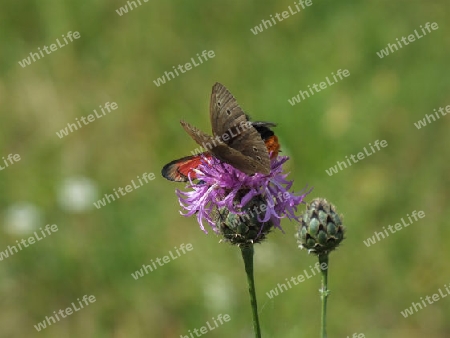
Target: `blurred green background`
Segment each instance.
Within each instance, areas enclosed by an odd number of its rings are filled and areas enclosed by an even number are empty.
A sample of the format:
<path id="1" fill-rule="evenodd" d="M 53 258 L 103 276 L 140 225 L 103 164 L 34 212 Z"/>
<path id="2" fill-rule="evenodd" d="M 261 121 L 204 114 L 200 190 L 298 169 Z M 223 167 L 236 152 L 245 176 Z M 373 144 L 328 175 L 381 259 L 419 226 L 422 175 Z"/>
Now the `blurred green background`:
<path id="1" fill-rule="evenodd" d="M 194 218 L 182 218 L 174 189 L 184 187 L 161 178 L 160 167 L 173 159 L 187 155 L 197 147 L 178 123 L 183 118 L 205 131 L 210 131 L 208 112 L 211 87 L 216 81 L 224 84 L 254 119 L 276 122 L 283 153 L 292 157 L 287 167 L 298 191 L 308 184 L 315 189 L 307 198 L 327 197 L 343 215 L 348 237 L 330 259 L 328 326 L 329 337 L 344 337 L 363 332 L 368 337 L 450 337 L 450 298 L 443 299 L 405 319 L 399 312 L 450 282 L 449 210 L 449 117 L 444 117 L 419 130 L 413 124 L 437 108 L 450 104 L 449 44 L 449 7 L 447 1 L 341 1 L 333 3 L 313 0 L 313 5 L 255 36 L 249 29 L 294 4 L 289 0 L 266 2 L 180 1 L 147 2 L 120 17 L 116 11 L 126 1 L 35 1 L 3 2 L 0 6 L 1 67 L 0 94 L 0 157 L 18 153 L 22 159 L 0 172 L 1 252 L 46 224 L 57 224 L 59 231 L 0 262 L 0 337 L 180 337 L 222 313 L 230 315 L 231 321 L 206 334 L 210 337 L 252 337 L 251 313 L 240 250 L 223 243 L 212 233 L 204 236 Z M 263 337 L 317 337 L 320 323 L 319 276 L 312 278 L 270 300 L 265 293 L 315 263 L 317 258 L 297 249 L 294 222 L 283 221 L 284 234 L 276 230 L 265 243 L 256 247 L 255 275 Z M 414 210 L 424 210 L 426 218 L 368 248 L 362 242 L 385 226 L 392 225 Z M 96 296 L 96 302 L 38 333 L 33 326 L 86 294 Z M 388 141 L 388 147 L 331 177 L 324 171 L 378 139 Z M 428 22 L 438 22 L 439 29 L 380 60 L 376 52 Z M 294 106 L 286 101 L 339 69 L 349 69 L 351 76 Z M 91 203 L 145 173 L 154 172 L 156 179 L 98 210 Z M 61 139 L 55 133 L 108 101 L 118 103 L 118 109 Z M 194 250 L 135 281 L 130 274 L 184 243 L 191 243 Z M 205 50 L 214 50 L 216 57 L 158 87 L 152 81 Z M 69 31 L 78 31 L 82 37 L 23 68 L 18 63 L 39 47 L 48 46 Z"/>

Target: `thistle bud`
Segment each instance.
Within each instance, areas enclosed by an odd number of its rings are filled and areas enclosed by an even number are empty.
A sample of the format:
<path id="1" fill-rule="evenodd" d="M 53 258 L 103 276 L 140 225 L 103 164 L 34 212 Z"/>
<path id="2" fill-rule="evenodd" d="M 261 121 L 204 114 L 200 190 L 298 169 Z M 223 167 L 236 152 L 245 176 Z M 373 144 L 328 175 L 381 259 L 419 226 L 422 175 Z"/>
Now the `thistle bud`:
<path id="1" fill-rule="evenodd" d="M 297 235 L 299 247 L 302 249 L 306 249 L 310 252 L 318 255 L 327 254 L 338 247 L 340 243 L 344 238 L 344 228 L 341 221 L 341 217 L 336 212 L 335 206 L 330 203 L 325 199 L 321 198 L 317 198 L 307 205 L 307 209 L 301 217 L 301 223 Z"/>
<path id="2" fill-rule="evenodd" d="M 259 220 L 265 215 L 261 213 L 262 207 L 266 202 L 259 194 L 250 200 L 244 207 L 240 208 L 235 204 L 235 208 L 239 213 L 232 212 L 227 208 L 222 208 L 218 210 L 215 216 L 216 224 L 220 232 L 223 236 L 223 241 L 239 246 L 244 245 L 258 243 L 262 242 L 273 227 L 273 223 L 270 221 L 262 223 Z"/>

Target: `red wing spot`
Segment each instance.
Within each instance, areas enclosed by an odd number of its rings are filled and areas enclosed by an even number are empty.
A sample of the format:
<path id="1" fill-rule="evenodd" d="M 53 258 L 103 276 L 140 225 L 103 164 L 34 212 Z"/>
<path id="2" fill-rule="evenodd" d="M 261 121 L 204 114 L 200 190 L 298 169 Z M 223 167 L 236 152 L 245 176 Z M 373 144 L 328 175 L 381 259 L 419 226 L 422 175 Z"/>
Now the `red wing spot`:
<path id="1" fill-rule="evenodd" d="M 196 177 L 195 171 L 192 170 L 196 168 L 200 165 L 201 161 L 200 156 L 198 156 L 184 162 L 180 162 L 177 167 L 177 173 L 187 178 L 190 174 L 191 179 L 195 179 Z"/>
<path id="2" fill-rule="evenodd" d="M 201 155 L 194 156 L 188 156 L 171 162 L 164 166 L 162 170 L 162 175 L 167 179 L 172 181 L 183 182 L 188 181 L 189 177 L 193 180 L 197 178 L 194 170 L 201 164 Z M 212 155 L 204 155 L 208 158 L 208 157 Z"/>

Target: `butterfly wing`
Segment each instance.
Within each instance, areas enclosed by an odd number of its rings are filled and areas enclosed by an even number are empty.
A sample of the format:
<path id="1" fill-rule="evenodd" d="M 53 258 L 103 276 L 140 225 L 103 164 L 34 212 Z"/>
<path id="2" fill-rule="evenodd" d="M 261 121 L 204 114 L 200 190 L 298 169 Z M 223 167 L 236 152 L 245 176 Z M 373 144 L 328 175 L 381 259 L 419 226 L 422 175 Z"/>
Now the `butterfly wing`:
<path id="1" fill-rule="evenodd" d="M 262 173 L 266 175 L 270 173 L 270 159 L 269 162 L 269 168 L 262 166 L 260 162 L 248 156 L 243 155 L 241 152 L 228 146 L 224 144 L 222 144 L 210 150 L 214 156 L 222 161 L 227 163 L 231 165 L 235 168 L 249 175 L 252 175 L 256 173 Z"/>
<path id="2" fill-rule="evenodd" d="M 196 179 L 196 173 L 193 169 L 197 168 L 200 165 L 201 161 L 200 155 L 208 157 L 212 155 L 205 153 L 193 156 L 187 156 L 173 161 L 165 165 L 162 169 L 162 176 L 171 181 L 182 182 L 187 182 L 190 176 L 192 180 Z M 279 150 L 278 138 L 270 128 L 276 126 L 276 124 L 268 122 L 261 122 L 257 121 L 252 123 L 264 141 L 269 152 L 272 152 L 272 158 L 276 157 Z M 252 161 L 248 162 L 247 160 L 240 161 L 241 157 L 239 152 L 230 147 L 226 147 L 217 151 L 221 153 L 224 153 L 226 158 L 232 158 L 237 165 L 237 169 L 246 172 L 247 168 L 252 168 L 253 163 Z M 192 134 L 197 135 L 193 130 L 197 130 L 194 126 L 187 127 L 188 124 L 184 123 L 190 135 Z M 200 142 L 205 139 L 201 136 L 196 136 Z M 208 134 L 206 138 L 209 138 Z M 193 137 L 196 141 L 198 140 Z"/>
<path id="3" fill-rule="evenodd" d="M 213 86 L 210 103 L 210 116 L 213 134 L 220 137 L 225 142 L 210 150 L 214 155 L 223 161 L 248 174 L 253 174 L 258 172 L 266 174 L 270 173 L 270 161 L 268 152 L 264 141 L 256 128 L 249 123 L 247 115 L 242 110 L 233 96 L 223 85 L 217 83 Z M 227 137 L 223 136 L 227 133 Z"/>
<path id="4" fill-rule="evenodd" d="M 201 155 L 188 156 L 175 160 L 167 164 L 163 167 L 161 172 L 163 177 L 171 181 L 181 182 L 185 182 L 189 180 L 189 176 L 192 180 L 196 179 L 196 173 L 193 169 L 197 168 L 201 162 Z"/>
<path id="5" fill-rule="evenodd" d="M 204 148 L 208 148 L 207 146 L 209 143 L 211 148 L 213 146 L 212 145 L 217 143 L 211 136 L 203 132 L 197 128 L 182 120 L 180 122 L 185 131 L 196 141 L 196 143 L 204 147 Z"/>
<path id="6" fill-rule="evenodd" d="M 217 83 L 213 86 L 210 101 L 210 117 L 212 129 L 214 136 L 221 136 L 226 133 L 230 133 L 230 129 L 235 128 L 241 124 L 248 122 L 248 118 L 239 105 L 231 93 L 221 83 Z"/>

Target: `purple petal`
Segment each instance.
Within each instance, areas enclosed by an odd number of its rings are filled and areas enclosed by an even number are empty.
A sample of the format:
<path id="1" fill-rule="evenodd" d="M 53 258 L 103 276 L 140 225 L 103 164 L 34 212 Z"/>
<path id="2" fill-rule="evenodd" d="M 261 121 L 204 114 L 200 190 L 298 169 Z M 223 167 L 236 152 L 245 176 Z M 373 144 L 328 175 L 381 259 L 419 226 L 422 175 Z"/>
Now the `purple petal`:
<path id="1" fill-rule="evenodd" d="M 219 231 L 211 216 L 214 209 L 227 208 L 231 213 L 244 214 L 239 209 L 246 205 L 253 197 L 260 195 L 266 202 L 266 210 L 264 215 L 259 221 L 263 223 L 270 221 L 281 230 L 280 219 L 285 218 L 299 220 L 295 214 L 298 205 L 302 203 L 304 198 L 311 190 L 302 194 L 295 194 L 289 191 L 294 182 L 287 180 L 288 174 L 282 172 L 282 166 L 289 158 L 285 156 L 279 156 L 271 162 L 271 172 L 267 175 L 259 173 L 250 176 L 236 169 L 232 166 L 213 157 L 207 158 L 202 158 L 202 162 L 196 170 L 196 175 L 199 183 L 190 180 L 186 187 L 189 191 L 185 192 L 178 190 L 176 192 L 178 196 L 180 205 L 186 212 L 182 214 L 187 217 L 195 214 L 202 230 L 207 233 L 202 221 L 207 222 L 215 232 Z M 247 192 L 237 201 L 237 196 L 241 195 L 243 190 Z"/>

